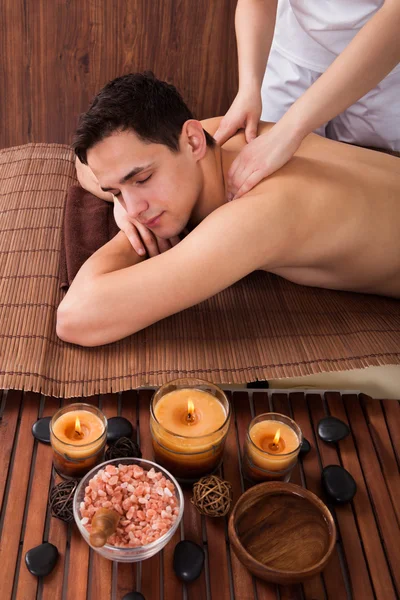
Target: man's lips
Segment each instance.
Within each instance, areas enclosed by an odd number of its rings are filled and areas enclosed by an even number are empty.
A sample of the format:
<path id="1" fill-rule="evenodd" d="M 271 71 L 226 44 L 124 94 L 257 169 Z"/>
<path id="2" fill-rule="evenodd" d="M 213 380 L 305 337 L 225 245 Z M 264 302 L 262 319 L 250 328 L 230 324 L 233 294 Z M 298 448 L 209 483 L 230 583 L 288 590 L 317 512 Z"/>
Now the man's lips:
<path id="1" fill-rule="evenodd" d="M 147 227 L 153 227 L 158 224 L 158 222 L 164 211 L 152 219 L 145 221 L 141 221 L 142 224 Z"/>

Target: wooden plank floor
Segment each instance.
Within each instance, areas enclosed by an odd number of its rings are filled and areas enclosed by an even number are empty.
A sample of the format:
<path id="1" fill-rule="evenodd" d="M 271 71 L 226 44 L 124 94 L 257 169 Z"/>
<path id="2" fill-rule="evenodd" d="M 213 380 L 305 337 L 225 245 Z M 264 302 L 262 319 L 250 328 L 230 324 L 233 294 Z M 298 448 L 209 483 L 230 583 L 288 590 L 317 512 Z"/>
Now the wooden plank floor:
<path id="1" fill-rule="evenodd" d="M 171 542 L 162 552 L 141 564 L 117 564 L 105 560 L 87 546 L 74 524 L 68 526 L 50 516 L 47 505 L 48 493 L 53 481 L 50 447 L 36 442 L 31 434 L 31 427 L 38 417 L 53 414 L 61 404 L 60 400 L 17 391 L 0 392 L 0 600 L 120 600 L 128 591 L 139 590 L 147 600 L 391 600 L 400 597 L 400 457 L 399 452 L 400 406 L 396 400 L 374 400 L 363 395 L 344 395 L 332 392 L 324 395 L 251 390 L 233 393 L 234 417 L 228 436 L 222 475 L 232 483 L 235 501 L 244 490 L 241 468 L 241 454 L 246 428 L 252 416 L 272 410 L 291 416 L 298 422 L 306 438 L 311 442 L 312 450 L 295 469 L 291 481 L 303 485 L 323 498 L 320 481 L 321 468 L 329 464 L 342 465 L 351 472 L 357 483 L 358 491 L 352 503 L 342 506 L 329 506 L 338 527 L 337 547 L 332 560 L 322 574 L 302 584 L 285 587 L 268 584 L 252 577 L 238 560 L 230 547 L 227 535 L 227 518 L 207 519 L 199 515 L 190 502 L 191 490 L 185 490 L 185 511 L 182 525 Z M 149 424 L 149 404 L 152 390 L 141 390 L 84 399 L 101 407 L 107 417 L 119 415 L 129 418 L 136 427 L 137 437 L 145 458 L 152 458 Z M 205 569 L 198 580 L 186 586 L 175 577 L 172 568 L 173 547 L 181 539 L 190 539 L 203 546 L 206 556 Z M 44 579 L 36 579 L 26 569 L 24 559 L 26 551 L 44 541 L 50 541 L 59 548 L 60 558 L 54 571 Z M 349 423 L 351 435 L 336 446 L 322 443 L 316 434 L 316 426 L 320 418 L 329 413 Z"/>

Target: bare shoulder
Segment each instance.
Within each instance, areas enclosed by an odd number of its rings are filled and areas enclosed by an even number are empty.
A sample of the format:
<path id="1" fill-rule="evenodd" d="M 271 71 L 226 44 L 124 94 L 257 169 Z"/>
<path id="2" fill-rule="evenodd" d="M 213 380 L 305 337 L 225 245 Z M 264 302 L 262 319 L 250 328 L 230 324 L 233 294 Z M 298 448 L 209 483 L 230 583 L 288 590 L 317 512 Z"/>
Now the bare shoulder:
<path id="1" fill-rule="evenodd" d="M 246 142 L 243 130 L 239 130 L 236 134 L 231 137 L 223 146 L 224 149 L 229 150 L 235 151 L 235 150 L 239 152 L 246 144 Z M 201 123 L 203 127 L 209 134 L 213 136 L 217 130 L 222 120 L 223 116 L 219 116 L 202 120 Z M 258 129 L 258 135 L 265 133 L 273 127 L 274 123 L 268 123 L 260 121 Z"/>
<path id="2" fill-rule="evenodd" d="M 222 116 L 218 116 L 216 117 L 212 117 L 207 119 L 201 120 L 201 123 L 203 127 L 209 134 L 213 136 L 217 130 L 221 121 L 223 117 Z"/>

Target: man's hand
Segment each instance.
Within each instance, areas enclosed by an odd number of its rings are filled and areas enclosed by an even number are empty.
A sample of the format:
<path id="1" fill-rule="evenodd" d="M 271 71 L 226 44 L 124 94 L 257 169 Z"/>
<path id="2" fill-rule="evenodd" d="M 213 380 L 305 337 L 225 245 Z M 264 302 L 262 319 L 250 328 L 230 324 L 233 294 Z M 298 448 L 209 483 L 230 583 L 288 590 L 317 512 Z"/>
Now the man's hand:
<path id="1" fill-rule="evenodd" d="M 176 236 L 168 240 L 163 239 L 156 236 L 146 227 L 138 221 L 134 219 L 131 220 L 116 196 L 113 195 L 114 203 L 114 216 L 116 223 L 120 230 L 124 233 L 129 240 L 132 246 L 139 256 L 144 256 L 153 257 L 166 251 L 180 242 L 180 237 Z"/>
<path id="2" fill-rule="evenodd" d="M 287 163 L 299 147 L 303 137 L 286 132 L 278 123 L 266 133 L 261 135 L 246 146 L 242 150 L 233 162 L 228 173 L 227 184 L 227 192 L 228 200 L 236 199 L 242 196 L 248 192 L 264 178 L 270 175 Z"/>
<path id="3" fill-rule="evenodd" d="M 254 90 L 245 93 L 239 92 L 231 106 L 221 122 L 217 131 L 213 136 L 217 143 L 221 146 L 240 129 L 245 129 L 245 137 L 248 144 L 257 137 L 257 130 L 262 109 L 261 96 L 259 91 Z"/>

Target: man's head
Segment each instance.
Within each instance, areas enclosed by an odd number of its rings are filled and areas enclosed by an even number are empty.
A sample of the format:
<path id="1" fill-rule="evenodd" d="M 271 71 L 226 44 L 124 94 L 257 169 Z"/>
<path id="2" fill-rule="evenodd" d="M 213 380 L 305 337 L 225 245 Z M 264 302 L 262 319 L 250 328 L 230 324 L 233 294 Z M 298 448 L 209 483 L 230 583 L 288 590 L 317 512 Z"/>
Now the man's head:
<path id="1" fill-rule="evenodd" d="M 184 123 L 194 118 L 175 86 L 159 80 L 150 72 L 143 73 L 133 73 L 119 77 L 111 81 L 97 94 L 88 111 L 81 116 L 73 144 L 74 151 L 82 163 L 87 164 L 87 151 L 107 137 L 117 132 L 126 131 L 133 131 L 144 142 L 162 144 L 168 147 L 172 151 L 179 151 L 179 140 Z M 205 131 L 207 146 L 213 147 L 216 141 Z"/>
<path id="2" fill-rule="evenodd" d="M 154 218 L 163 215 L 154 227 L 155 233 L 161 237 L 171 237 L 185 227 L 201 190 L 201 171 L 198 167 L 199 160 L 204 157 L 208 146 L 213 148 L 215 141 L 193 117 L 176 88 L 155 78 L 152 73 L 133 73 L 113 80 L 98 93 L 88 111 L 81 116 L 73 144 L 74 151 L 82 163 L 89 165 L 99 181 L 101 187 L 117 195 L 131 217 L 151 226 Z"/>

